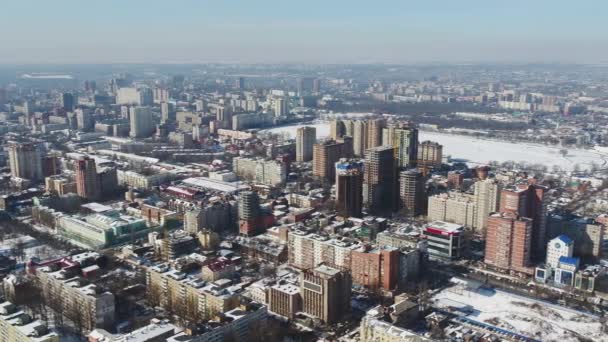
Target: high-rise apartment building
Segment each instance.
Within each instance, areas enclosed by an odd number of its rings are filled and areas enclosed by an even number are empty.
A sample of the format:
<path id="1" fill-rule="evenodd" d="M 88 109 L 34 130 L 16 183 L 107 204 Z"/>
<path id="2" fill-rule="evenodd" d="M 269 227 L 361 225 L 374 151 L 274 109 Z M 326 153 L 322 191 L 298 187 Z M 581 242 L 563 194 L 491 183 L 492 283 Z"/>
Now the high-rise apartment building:
<path id="1" fill-rule="evenodd" d="M 440 167 L 442 163 L 443 153 L 442 155 L 443 146 L 436 142 L 424 141 L 418 145 L 418 151 L 417 156 L 419 165 L 438 167 Z"/>
<path id="2" fill-rule="evenodd" d="M 357 120 L 352 122 L 353 151 L 355 156 L 362 157 L 364 156 L 367 146 L 368 128 L 367 121 Z"/>
<path id="3" fill-rule="evenodd" d="M 287 116 L 288 112 L 288 106 L 287 99 L 283 98 L 278 98 L 274 100 L 274 113 L 275 117 L 282 117 Z"/>
<path id="4" fill-rule="evenodd" d="M 260 208 L 259 197 L 257 193 L 252 191 L 244 191 L 239 193 L 238 208 L 238 215 L 239 221 L 251 221 L 256 219 L 260 214 Z"/>
<path id="5" fill-rule="evenodd" d="M 12 142 L 9 146 L 9 161 L 11 173 L 11 176 L 26 179 L 33 181 L 39 181 L 43 179 L 42 154 L 40 146 L 34 143 L 22 143 Z"/>
<path id="6" fill-rule="evenodd" d="M 354 134 L 353 128 L 355 123 L 358 120 L 353 120 L 348 119 L 344 120 L 341 120 L 341 122 L 343 126 L 343 130 L 342 135 L 353 136 Z"/>
<path id="7" fill-rule="evenodd" d="M 424 214 L 427 200 L 426 195 L 426 181 L 421 172 L 416 169 L 412 169 L 410 170 L 402 171 L 399 175 L 399 204 L 405 215 L 410 216 L 416 216 Z"/>
<path id="8" fill-rule="evenodd" d="M 533 258 L 542 259 L 545 253 L 544 252 L 547 240 L 547 199 L 546 192 L 549 191 L 547 187 L 539 185 L 518 184 L 518 185 L 506 188 L 501 191 L 500 207 L 500 212 L 507 212 L 532 219 L 533 224 L 532 241 Z"/>
<path id="9" fill-rule="evenodd" d="M 161 123 L 166 123 L 175 121 L 175 114 L 172 103 L 167 102 L 162 102 L 160 106 L 161 108 Z"/>
<path id="10" fill-rule="evenodd" d="M 29 100 L 25 100 L 23 103 L 23 114 L 24 114 L 28 117 L 30 117 L 34 112 L 36 108 L 36 103 L 33 101 Z"/>
<path id="11" fill-rule="evenodd" d="M 241 76 L 242 77 L 238 77 L 235 81 L 235 88 L 239 90 L 244 90 L 245 88 L 245 78 Z"/>
<path id="12" fill-rule="evenodd" d="M 332 120 L 330 123 L 330 138 L 334 140 L 336 140 L 342 137 L 345 133 L 345 126 L 342 120 L 336 119 L 337 120 Z"/>
<path id="13" fill-rule="evenodd" d="M 504 213 L 494 213 L 488 217 L 486 232 L 485 263 L 504 270 L 508 270 L 530 274 L 534 273 L 531 267 L 532 219 L 519 216 L 509 212 Z"/>
<path id="14" fill-rule="evenodd" d="M 367 205 L 372 213 L 383 213 L 395 211 L 397 199 L 397 183 L 396 168 L 394 156 L 394 148 L 381 146 L 373 148 L 367 150 L 365 154 L 364 194 L 364 201 Z"/>
<path id="15" fill-rule="evenodd" d="M 70 93 L 63 93 L 61 97 L 61 106 L 65 111 L 69 112 L 74 110 L 74 107 L 76 103 L 74 94 Z"/>
<path id="16" fill-rule="evenodd" d="M 75 178 L 77 190 L 77 194 L 84 199 L 93 200 L 99 200 L 101 196 L 101 187 L 100 178 L 97 172 L 95 160 L 91 158 L 86 157 L 75 161 L 74 167 L 75 173 Z"/>
<path id="17" fill-rule="evenodd" d="M 321 264 L 323 264 L 340 269 L 349 269 L 351 265 L 351 254 L 353 250 L 357 249 L 359 245 L 348 241 L 333 239 L 320 235 L 299 230 L 292 230 L 288 236 L 288 260 L 290 265 L 302 269 L 311 269 Z"/>
<path id="18" fill-rule="evenodd" d="M 219 123 L 220 121 L 220 126 L 221 128 L 230 129 L 232 128 L 233 117 L 232 113 L 232 109 L 231 107 L 223 106 L 219 106 L 217 107 L 216 108 L 216 119 Z"/>
<path id="19" fill-rule="evenodd" d="M 168 89 L 160 88 L 158 87 L 153 89 L 153 99 L 154 103 L 165 103 L 169 101 L 170 99 L 170 94 Z"/>
<path id="20" fill-rule="evenodd" d="M 138 91 L 140 99 L 139 104 L 142 106 L 152 106 L 154 103 L 154 97 L 153 90 L 150 88 L 142 88 L 138 90 Z"/>
<path id="21" fill-rule="evenodd" d="M 343 142 L 339 142 L 331 140 L 313 145 L 313 176 L 326 179 L 332 182 L 335 181 L 335 163 L 341 158 L 347 155 L 346 151 L 345 151 L 348 146 Z"/>
<path id="22" fill-rule="evenodd" d="M 91 131 L 94 127 L 95 122 L 93 118 L 92 117 L 91 113 L 88 109 L 84 109 L 80 108 L 74 111 L 76 118 L 77 127 L 79 130 L 86 131 L 86 132 Z"/>
<path id="23" fill-rule="evenodd" d="M 363 197 L 363 162 L 356 160 L 341 159 L 340 161 L 336 163 L 336 202 L 337 212 L 344 217 L 362 217 Z"/>
<path id="24" fill-rule="evenodd" d="M 312 160 L 313 156 L 313 147 L 316 142 L 316 128 L 307 126 L 298 128 L 296 134 L 296 161 L 300 162 L 304 162 Z"/>
<path id="25" fill-rule="evenodd" d="M 350 313 L 351 287 L 352 281 L 349 273 L 323 265 L 321 265 L 310 271 L 306 271 L 301 274 L 301 292 L 303 308 L 304 312 L 313 316 L 317 317 L 329 325 L 338 322 Z"/>
<path id="26" fill-rule="evenodd" d="M 252 191 L 244 191 L 239 193 L 238 206 L 239 232 L 240 234 L 249 236 L 257 234 L 261 232 L 273 224 L 274 224 L 274 217 L 260 207 L 260 202 L 258 194 Z"/>
<path id="27" fill-rule="evenodd" d="M 382 131 L 384 136 L 389 143 L 385 145 L 394 147 L 395 158 L 397 162 L 397 166 L 400 168 L 407 168 L 415 166 L 418 158 L 418 129 L 411 124 L 406 124 L 402 123 L 397 125 L 386 128 Z M 381 144 L 385 139 L 381 138 Z M 385 131 L 389 131 L 385 135 Z"/>
<path id="28" fill-rule="evenodd" d="M 344 144 L 342 152 L 342 157 L 347 158 L 352 158 L 353 156 L 353 139 L 351 136 L 345 135 L 340 139 L 337 141 Z"/>
<path id="29" fill-rule="evenodd" d="M 538 260 L 545 256 L 544 246 L 548 240 L 547 226 L 548 222 L 548 203 L 550 200 L 547 194 L 549 190 L 548 187 L 534 184 L 529 186 L 528 190 L 527 209 L 529 217 L 533 220 L 532 247 L 532 257 Z"/>
<path id="30" fill-rule="evenodd" d="M 526 186 L 525 188 L 519 187 L 508 187 L 501 190 L 499 205 L 499 212 L 504 213 L 509 213 L 525 217 L 529 217 L 527 208 L 528 190 Z"/>
<path id="31" fill-rule="evenodd" d="M 482 234 L 486 230 L 488 216 L 492 213 L 498 210 L 499 199 L 501 187 L 497 181 L 493 179 L 484 179 L 475 183 L 475 188 L 474 192 L 476 207 L 477 205 L 477 222 L 476 226 Z"/>
<path id="32" fill-rule="evenodd" d="M 367 121 L 367 125 L 368 131 L 367 136 L 367 140 L 366 149 L 382 146 L 382 141 L 383 129 L 386 124 L 386 120 L 382 119 L 375 119 Z"/>
<path id="33" fill-rule="evenodd" d="M 130 107 L 130 136 L 134 138 L 146 138 L 151 136 L 155 131 L 155 126 L 156 124 L 152 113 L 149 108 L 145 107 Z"/>
<path id="34" fill-rule="evenodd" d="M 428 198 L 428 205 L 427 216 L 429 221 L 443 221 L 462 225 L 468 228 L 475 230 L 477 227 L 477 207 L 474 195 L 453 191 L 451 192 L 435 195 Z"/>

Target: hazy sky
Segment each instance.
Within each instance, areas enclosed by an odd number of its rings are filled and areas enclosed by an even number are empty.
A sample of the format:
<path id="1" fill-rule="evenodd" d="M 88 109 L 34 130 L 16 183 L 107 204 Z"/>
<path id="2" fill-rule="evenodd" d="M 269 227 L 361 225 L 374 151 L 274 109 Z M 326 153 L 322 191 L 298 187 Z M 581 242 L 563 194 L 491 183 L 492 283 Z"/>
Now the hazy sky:
<path id="1" fill-rule="evenodd" d="M 436 62 L 570 62 L 592 63 L 608 61 L 608 0 L 394 0 L 348 0 L 281 0 L 0 0 L 0 63 L 19 63 L 230 62 L 256 63 L 263 62 L 350 63 L 384 62 L 391 63 Z"/>

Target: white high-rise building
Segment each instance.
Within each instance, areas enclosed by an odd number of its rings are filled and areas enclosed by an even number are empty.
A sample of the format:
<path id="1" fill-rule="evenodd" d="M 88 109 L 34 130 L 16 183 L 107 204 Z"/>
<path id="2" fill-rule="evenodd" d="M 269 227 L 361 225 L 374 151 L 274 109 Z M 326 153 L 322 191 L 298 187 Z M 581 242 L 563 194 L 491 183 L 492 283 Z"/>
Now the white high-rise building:
<path id="1" fill-rule="evenodd" d="M 558 267 L 559 263 L 560 257 L 572 257 L 573 253 L 574 245 L 574 241 L 565 235 L 561 235 L 549 241 L 547 247 L 546 265 L 554 269 Z"/>

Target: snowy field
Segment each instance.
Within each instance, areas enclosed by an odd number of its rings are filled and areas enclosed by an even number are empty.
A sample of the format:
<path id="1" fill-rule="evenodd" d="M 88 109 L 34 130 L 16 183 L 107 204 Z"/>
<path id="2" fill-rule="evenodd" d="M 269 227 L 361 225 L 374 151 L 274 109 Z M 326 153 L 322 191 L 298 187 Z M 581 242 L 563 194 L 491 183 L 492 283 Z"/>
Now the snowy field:
<path id="1" fill-rule="evenodd" d="M 0 243 L 0 254 L 8 256 L 16 257 L 17 262 L 26 262 L 31 258 L 36 258 L 40 260 L 47 260 L 55 258 L 60 255 L 64 255 L 66 252 L 57 250 L 51 247 L 41 243 L 36 239 L 28 235 L 22 235 L 18 236 L 3 239 Z M 21 254 L 16 251 L 17 248 L 23 248 L 23 253 Z"/>
<path id="2" fill-rule="evenodd" d="M 563 342 L 578 341 L 585 339 L 596 341 L 608 341 L 608 336 L 602 333 L 599 317 L 570 309 L 497 290 L 473 287 L 467 287 L 463 281 L 434 295 L 432 299 L 434 306 L 449 311 L 458 308 L 466 318 L 494 326 L 535 339 L 543 341 L 559 341 Z"/>
<path id="3" fill-rule="evenodd" d="M 455 159 L 467 162 L 472 166 L 488 163 L 494 161 L 501 163 L 509 161 L 529 164 L 542 164 L 551 170 L 555 165 L 562 170 L 569 171 L 574 169 L 576 164 L 582 170 L 589 170 L 593 162 L 600 167 L 607 166 L 608 155 L 599 153 L 593 150 L 577 149 L 568 149 L 568 155 L 562 156 L 559 148 L 527 143 L 512 143 L 508 142 L 435 132 L 421 131 L 418 136 L 420 141 L 430 140 L 442 144 L 444 157 L 448 155 Z M 261 131 L 277 134 L 284 134 L 294 139 L 298 127 L 307 126 L 314 126 L 317 130 L 317 137 L 321 139 L 329 136 L 329 123 L 318 123 L 310 125 L 294 125 L 274 128 Z"/>

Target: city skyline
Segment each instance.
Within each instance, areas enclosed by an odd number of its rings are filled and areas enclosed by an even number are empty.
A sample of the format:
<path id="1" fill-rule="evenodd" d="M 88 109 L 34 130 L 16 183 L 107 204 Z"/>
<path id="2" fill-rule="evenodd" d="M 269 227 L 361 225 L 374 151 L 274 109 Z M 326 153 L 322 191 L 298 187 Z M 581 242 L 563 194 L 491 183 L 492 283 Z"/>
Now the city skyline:
<path id="1" fill-rule="evenodd" d="M 58 1 L 6 0 L 0 23 L 0 340 L 25 342 L 108 341 L 150 342 L 313 341 L 369 342 L 608 341 L 608 58 L 606 2 L 527 1 L 435 0 L 334 1 L 154 0 Z"/>
<path id="2" fill-rule="evenodd" d="M 608 27 L 601 16 L 608 8 L 608 4 L 597 1 L 582 2 L 575 7 L 564 1 L 510 2 L 506 4 L 490 3 L 474 0 L 457 3 L 435 1 L 422 3 L 387 1 L 372 4 L 361 2 L 307 2 L 305 6 L 295 6 L 273 0 L 255 4 L 241 1 L 210 2 L 183 0 L 179 4 L 154 1 L 87 3 L 69 0 L 54 3 L 27 1 L 6 1 L 4 13 L 12 13 L 0 22 L 0 28 L 5 33 L 0 40 L 0 64 L 125 63 L 305 63 L 309 64 L 422 63 L 444 62 L 465 63 L 486 62 L 509 63 L 517 62 L 572 63 L 605 63 L 608 50 L 604 33 Z"/>

